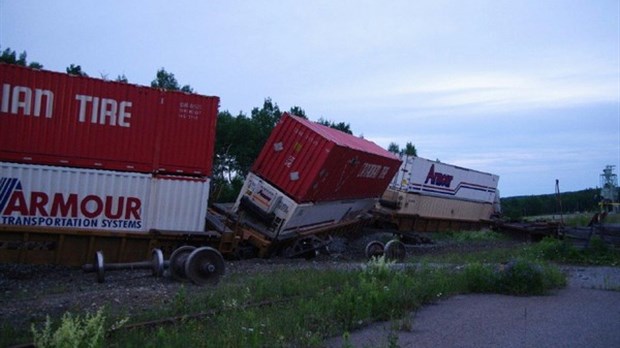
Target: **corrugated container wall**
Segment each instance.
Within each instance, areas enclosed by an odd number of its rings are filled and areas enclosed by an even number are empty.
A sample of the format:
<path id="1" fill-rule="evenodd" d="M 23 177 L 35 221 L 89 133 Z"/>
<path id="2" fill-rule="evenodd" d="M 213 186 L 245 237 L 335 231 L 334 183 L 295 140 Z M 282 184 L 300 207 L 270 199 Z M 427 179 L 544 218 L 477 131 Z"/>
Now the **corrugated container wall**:
<path id="1" fill-rule="evenodd" d="M 285 113 L 272 132 L 252 168 L 252 172 L 259 176 L 293 198 L 297 203 L 380 197 L 398 169 L 401 162 L 395 155 L 367 140 Z"/>
<path id="2" fill-rule="evenodd" d="M 0 63 L 0 160 L 23 163 L 44 164 L 149 173 L 154 172 L 204 176 L 211 176 L 214 148 L 216 123 L 219 98 L 161 90 L 129 84 L 113 82 L 46 71 L 42 71 Z"/>
<path id="3" fill-rule="evenodd" d="M 163 230 L 200 231 L 204 229 L 210 180 L 168 175 L 159 175 L 38 165 L 31 165 L 0 162 L 0 225 L 46 227 L 53 228 L 144 232 L 153 229 Z"/>
<path id="4" fill-rule="evenodd" d="M 491 216 L 494 212 L 493 205 L 489 203 L 469 201 L 436 196 L 399 192 L 398 191 L 396 201 L 400 203 L 400 207 L 395 212 L 399 215 L 406 215 L 425 218 L 447 220 L 470 221 L 490 220 Z M 397 191 L 387 190 L 384 198 L 392 193 Z"/>

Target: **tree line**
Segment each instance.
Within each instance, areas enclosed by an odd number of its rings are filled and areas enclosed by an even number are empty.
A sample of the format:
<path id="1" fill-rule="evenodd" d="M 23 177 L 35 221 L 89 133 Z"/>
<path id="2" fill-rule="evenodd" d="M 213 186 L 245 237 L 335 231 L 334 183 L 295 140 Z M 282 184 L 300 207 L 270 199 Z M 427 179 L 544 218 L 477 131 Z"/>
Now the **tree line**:
<path id="1" fill-rule="evenodd" d="M 599 210 L 599 202 L 601 201 L 599 189 L 590 188 L 584 190 L 572 192 L 565 192 L 560 194 L 559 197 L 555 194 L 520 196 L 501 198 L 502 214 L 509 219 L 514 220 L 518 220 L 527 216 L 532 216 L 580 212 L 591 212 Z"/>

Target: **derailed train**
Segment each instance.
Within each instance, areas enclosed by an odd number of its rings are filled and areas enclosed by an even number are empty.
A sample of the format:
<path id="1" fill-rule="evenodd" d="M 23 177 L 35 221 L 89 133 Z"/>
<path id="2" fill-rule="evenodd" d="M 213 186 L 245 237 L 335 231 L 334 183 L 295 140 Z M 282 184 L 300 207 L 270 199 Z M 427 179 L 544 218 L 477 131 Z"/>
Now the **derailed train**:
<path id="1" fill-rule="evenodd" d="M 418 229 L 421 217 L 439 221 L 485 221 L 489 219 L 497 192 L 497 176 L 415 158 L 400 158 L 369 141 L 287 114 L 277 124 L 255 162 L 236 201 L 231 205 L 208 205 L 219 98 L 167 91 L 134 85 L 0 64 L 0 262 L 47 263 L 78 265 L 88 262 L 95 251 L 102 250 L 110 261 L 121 262 L 143 260 L 155 246 L 170 255 L 178 245 L 207 245 L 225 256 L 259 255 L 264 256 L 279 252 L 289 256 L 300 255 L 327 245 L 331 234 L 358 228 L 374 216 L 397 225 L 402 229 Z M 427 209 L 436 198 L 451 201 L 438 209 Z M 439 210 L 449 209 L 451 214 L 437 215 Z M 418 181 L 419 172 L 426 176 Z M 406 220 L 413 215 L 419 220 Z"/>

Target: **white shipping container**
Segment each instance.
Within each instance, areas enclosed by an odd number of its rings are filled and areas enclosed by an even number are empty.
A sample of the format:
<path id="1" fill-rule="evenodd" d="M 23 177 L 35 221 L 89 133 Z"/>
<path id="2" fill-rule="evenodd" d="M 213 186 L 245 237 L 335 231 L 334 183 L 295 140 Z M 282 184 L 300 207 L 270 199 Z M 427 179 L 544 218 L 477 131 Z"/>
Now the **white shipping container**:
<path id="1" fill-rule="evenodd" d="M 499 176 L 474 170 L 413 156 L 401 156 L 402 165 L 390 184 L 389 188 L 397 191 L 425 195 L 478 202 L 493 203 L 496 197 Z"/>
<path id="2" fill-rule="evenodd" d="M 494 210 L 493 204 L 481 202 L 477 202 L 410 193 L 395 191 L 388 189 L 382 198 L 394 203 L 397 208 L 394 212 L 399 215 L 417 216 L 425 218 L 445 220 L 470 221 L 481 221 L 490 220 Z M 377 205 L 378 209 L 382 209 L 382 205 Z"/>
<path id="3" fill-rule="evenodd" d="M 232 210 L 236 214 L 242 215 L 257 229 L 272 238 L 280 240 L 290 238 L 301 232 L 327 226 L 338 223 L 352 220 L 358 218 L 372 208 L 377 203 L 377 198 L 371 198 L 351 200 L 341 200 L 313 203 L 298 203 L 284 193 L 254 174 L 249 173 Z"/>
<path id="4" fill-rule="evenodd" d="M 208 201 L 209 183 L 208 179 L 189 180 L 181 177 L 171 176 L 155 176 L 146 174 L 37 165 L 29 165 L 0 162 L 0 225 L 6 225 L 116 231 L 148 231 L 152 229 L 188 231 L 203 231 Z"/>

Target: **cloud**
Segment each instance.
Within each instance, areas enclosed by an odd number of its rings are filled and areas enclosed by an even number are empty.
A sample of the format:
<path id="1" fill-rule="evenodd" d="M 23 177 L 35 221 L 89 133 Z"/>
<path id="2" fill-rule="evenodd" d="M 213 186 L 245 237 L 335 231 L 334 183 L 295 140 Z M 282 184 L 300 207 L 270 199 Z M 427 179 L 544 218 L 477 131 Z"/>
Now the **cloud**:
<path id="1" fill-rule="evenodd" d="M 536 108 L 570 104 L 584 104 L 616 100 L 618 96 L 618 86 L 614 84 L 612 78 L 602 81 L 586 76 L 569 77 L 565 76 L 555 77 L 544 77 L 521 74 L 517 75 L 513 74 L 481 73 L 483 74 L 464 75 L 452 77 L 439 77 L 430 82 L 407 92 L 406 85 L 403 90 L 396 90 L 394 94 L 413 95 L 423 93 L 434 93 L 438 98 L 430 99 L 429 106 L 438 108 L 473 105 L 482 107 L 506 109 Z"/>
<path id="2" fill-rule="evenodd" d="M 454 114 L 453 110 L 458 109 L 458 115 L 466 114 L 470 115 L 564 107 L 607 102 L 617 102 L 620 95 L 620 87 L 618 83 L 619 71 L 613 71 L 590 74 L 585 72 L 562 75 L 541 74 L 536 72 L 516 72 L 490 72 L 461 73 L 446 75 L 421 76 L 413 74 L 396 77 L 390 75 L 369 77 L 367 81 L 354 83 L 346 87 L 341 86 L 328 90 L 319 96 L 326 101 L 342 108 L 348 105 L 352 108 L 382 108 L 408 110 L 404 115 L 431 116 L 448 113 Z"/>

